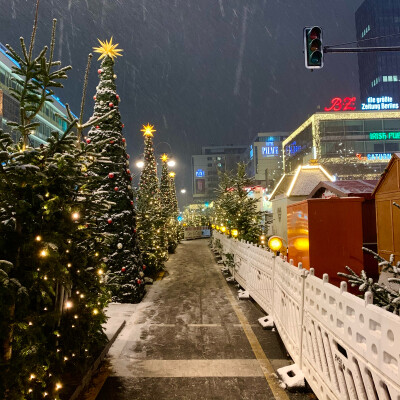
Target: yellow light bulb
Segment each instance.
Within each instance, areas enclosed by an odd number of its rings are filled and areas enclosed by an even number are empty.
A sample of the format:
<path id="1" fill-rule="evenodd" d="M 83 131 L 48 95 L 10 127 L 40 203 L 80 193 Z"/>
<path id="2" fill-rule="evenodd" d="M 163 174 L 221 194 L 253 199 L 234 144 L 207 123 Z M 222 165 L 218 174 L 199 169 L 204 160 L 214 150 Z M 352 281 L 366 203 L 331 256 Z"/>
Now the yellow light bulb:
<path id="1" fill-rule="evenodd" d="M 42 239 L 43 238 L 39 235 L 38 234 L 35 238 L 36 241 L 40 242 Z"/>
<path id="2" fill-rule="evenodd" d="M 66 301 L 65 306 L 65 308 L 69 309 L 73 307 L 73 303 L 70 301 Z"/>
<path id="3" fill-rule="evenodd" d="M 46 249 L 42 249 L 44 250 L 41 250 L 40 255 L 42 257 L 46 257 L 48 255 L 48 251 Z"/>
<path id="4" fill-rule="evenodd" d="M 78 220 L 80 216 L 78 212 L 74 212 L 73 214 L 72 212 L 72 219 L 74 220 Z"/>
<path id="5" fill-rule="evenodd" d="M 56 390 L 60 390 L 62 388 L 62 384 L 60 383 L 56 383 L 55 388 Z"/>
<path id="6" fill-rule="evenodd" d="M 100 312 L 99 311 L 96 307 L 94 310 L 93 308 L 93 314 L 96 315 Z"/>
<path id="7" fill-rule="evenodd" d="M 283 242 L 281 238 L 277 236 L 273 236 L 269 239 L 268 244 L 269 248 L 275 252 L 279 251 L 282 247 L 283 246 Z"/>

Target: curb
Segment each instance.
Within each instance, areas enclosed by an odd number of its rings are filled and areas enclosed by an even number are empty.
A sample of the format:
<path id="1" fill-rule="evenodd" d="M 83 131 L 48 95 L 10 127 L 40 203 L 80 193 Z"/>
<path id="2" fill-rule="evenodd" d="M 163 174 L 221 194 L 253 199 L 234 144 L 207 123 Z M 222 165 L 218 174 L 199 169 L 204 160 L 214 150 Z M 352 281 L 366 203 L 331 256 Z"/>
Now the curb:
<path id="1" fill-rule="evenodd" d="M 77 400 L 82 392 L 90 383 L 93 375 L 98 369 L 100 364 L 104 359 L 108 353 L 110 348 L 115 341 L 119 334 L 126 325 L 126 320 L 124 320 L 118 329 L 106 345 L 103 350 L 99 356 L 92 365 L 82 379 L 80 385 L 76 388 L 74 392 L 68 400 Z"/>

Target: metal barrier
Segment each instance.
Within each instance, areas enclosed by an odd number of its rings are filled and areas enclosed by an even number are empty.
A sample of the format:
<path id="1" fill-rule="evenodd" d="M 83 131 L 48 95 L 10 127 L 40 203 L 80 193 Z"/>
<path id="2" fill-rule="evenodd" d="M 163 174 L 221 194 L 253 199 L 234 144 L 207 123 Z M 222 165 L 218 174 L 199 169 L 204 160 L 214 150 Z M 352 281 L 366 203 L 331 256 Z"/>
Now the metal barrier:
<path id="1" fill-rule="evenodd" d="M 218 232 L 213 232 L 213 244 L 218 238 L 222 258 L 226 261 L 225 254 L 229 253 L 234 255 L 234 265 L 230 270 L 236 281 L 249 292 L 250 296 L 271 316 L 286 348 L 294 361 L 301 369 L 310 386 L 320 400 L 400 400 L 400 317 L 372 304 L 372 294 L 367 292 L 364 300 L 347 292 L 347 284 L 343 281 L 340 288 L 329 284 L 329 278 L 327 274 L 321 279 L 314 276 L 314 270 L 307 271 L 275 256 L 267 250 L 247 242 L 231 239 Z"/>

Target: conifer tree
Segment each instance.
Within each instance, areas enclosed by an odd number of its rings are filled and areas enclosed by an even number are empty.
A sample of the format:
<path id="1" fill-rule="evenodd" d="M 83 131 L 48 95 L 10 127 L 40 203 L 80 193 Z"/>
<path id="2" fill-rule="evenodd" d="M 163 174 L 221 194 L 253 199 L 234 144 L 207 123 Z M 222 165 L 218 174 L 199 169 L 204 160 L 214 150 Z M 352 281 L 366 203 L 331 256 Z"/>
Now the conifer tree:
<path id="1" fill-rule="evenodd" d="M 140 301 L 144 294 L 143 265 L 138 244 L 136 230 L 136 214 L 131 183 L 132 179 L 129 168 L 129 156 L 126 151 L 126 141 L 122 133 L 123 125 L 118 108 L 120 98 L 116 91 L 114 67 L 114 58 L 120 55 L 121 50 L 117 48 L 118 44 L 112 44 L 112 37 L 110 41 L 100 42 L 100 46 L 94 50 L 102 55 L 98 59 L 103 59 L 98 73 L 100 80 L 94 97 L 95 103 L 93 118 L 98 118 L 108 114 L 112 110 L 116 111 L 89 130 L 87 142 L 96 162 L 92 164 L 88 171 L 89 175 L 99 177 L 98 186 L 91 188 L 97 193 L 102 195 L 104 199 L 112 204 L 109 209 L 98 222 L 99 230 L 109 236 L 110 245 L 106 260 L 108 271 L 105 279 L 112 293 L 114 301 L 134 303 Z"/>
<path id="2" fill-rule="evenodd" d="M 137 193 L 138 223 L 138 230 L 140 241 L 140 247 L 142 252 L 144 264 L 147 266 L 146 274 L 152 275 L 163 268 L 164 262 L 167 258 L 167 253 L 164 235 L 164 228 L 161 205 L 159 184 L 157 174 L 157 169 L 152 139 L 154 130 L 154 126 L 148 125 L 143 127 L 142 131 L 144 136 L 144 166 L 141 173 L 138 192 Z"/>
<path id="3" fill-rule="evenodd" d="M 177 226 L 175 206 L 176 194 L 174 198 L 174 183 L 172 179 L 173 172 L 170 173 L 168 169 L 168 157 L 165 153 L 161 158 L 162 164 L 162 170 L 160 186 L 161 210 L 161 215 L 163 220 L 164 230 L 167 241 L 168 252 L 173 253 L 177 246 Z"/>
<path id="4" fill-rule="evenodd" d="M 107 204 L 101 201 L 98 195 L 87 190 L 86 185 L 90 179 L 86 176 L 85 149 L 77 149 L 74 129 L 79 121 L 71 117 L 65 133 L 52 132 L 47 144 L 36 149 L 29 146 L 29 135 L 37 125 L 33 119 L 48 102 L 52 101 L 50 87 L 62 87 L 60 80 L 66 78 L 66 67 L 53 71 L 60 63 L 53 60 L 55 37 L 55 20 L 49 52 L 45 47 L 36 58 L 33 54 L 37 25 L 38 5 L 37 1 L 35 22 L 28 50 L 21 38 L 22 56 L 9 47 L 9 54 L 20 63 L 13 70 L 18 76 L 13 94 L 20 104 L 20 120 L 9 124 L 21 133 L 21 141 L 14 145 L 9 134 L 0 132 L 0 347 L 0 399 L 40 398 L 47 397 L 58 399 L 63 386 L 62 377 L 66 372 L 75 373 L 86 368 L 106 340 L 101 326 L 105 319 L 103 308 L 109 300 L 100 272 L 105 266 L 100 259 L 107 243 L 95 227 Z"/>

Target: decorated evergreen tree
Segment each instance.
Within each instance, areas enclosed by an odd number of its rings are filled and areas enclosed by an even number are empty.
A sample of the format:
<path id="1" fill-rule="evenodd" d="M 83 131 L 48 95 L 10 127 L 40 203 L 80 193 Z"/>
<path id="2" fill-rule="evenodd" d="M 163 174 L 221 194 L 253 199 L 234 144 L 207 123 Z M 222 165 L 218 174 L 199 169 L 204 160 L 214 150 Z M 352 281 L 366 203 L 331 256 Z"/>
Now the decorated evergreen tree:
<path id="1" fill-rule="evenodd" d="M 152 138 L 153 137 L 154 127 L 149 125 L 143 127 L 142 131 L 144 135 L 144 166 L 140 177 L 139 188 L 137 194 L 138 222 L 138 230 L 140 241 L 140 247 L 142 252 L 144 264 L 147 266 L 147 274 L 152 275 L 163 268 L 163 264 L 167 257 L 167 253 L 164 232 L 160 195 L 159 184 L 157 176 L 157 170 Z"/>
<path id="2" fill-rule="evenodd" d="M 172 200 L 172 215 L 174 219 L 175 224 L 176 236 L 177 243 L 180 243 L 182 234 L 181 230 L 182 226 L 179 224 L 178 219 L 179 213 L 178 206 L 178 202 L 176 192 L 175 178 L 175 174 L 174 172 L 170 172 L 169 177 L 170 175 L 170 188 Z"/>
<path id="3" fill-rule="evenodd" d="M 38 5 L 37 1 L 35 22 L 29 48 L 25 48 L 25 42 L 21 38 L 22 56 L 9 47 L 9 54 L 20 63 L 13 70 L 18 76 L 13 93 L 20 106 L 20 120 L 9 124 L 21 133 L 21 141 L 14 145 L 9 134 L 0 132 L 0 337 L 0 399 L 37 399 L 47 397 L 58 399 L 63 387 L 62 376 L 83 371 L 106 341 L 101 325 L 105 320 L 103 309 L 108 300 L 101 273 L 105 266 L 100 259 L 108 242 L 97 232 L 96 225 L 106 205 L 99 197 L 86 189 L 86 185 L 91 178 L 86 177 L 85 149 L 77 149 L 76 136 L 72 129 L 78 126 L 78 120 L 72 118 L 63 134 L 53 132 L 46 145 L 35 149 L 29 146 L 29 135 L 37 126 L 33 119 L 51 98 L 51 87 L 62 87 L 60 80 L 66 78 L 66 67 L 53 71 L 60 63 L 53 61 L 55 37 L 55 20 L 48 56 L 46 47 L 34 58 L 33 53 L 37 25 Z"/>
<path id="4" fill-rule="evenodd" d="M 164 230 L 167 241 L 168 252 L 173 253 L 177 246 L 177 222 L 176 218 L 177 210 L 175 210 L 176 204 L 175 205 L 176 194 L 174 198 L 174 187 L 175 187 L 172 175 L 174 175 L 174 172 L 169 172 L 167 163 L 168 159 L 168 155 L 163 154 L 161 158 L 162 162 L 162 170 L 160 186 L 161 210 L 161 215 L 163 220 Z"/>
<path id="5" fill-rule="evenodd" d="M 238 230 L 238 238 L 254 242 L 258 242 L 261 234 L 260 221 L 261 217 L 261 213 L 257 211 L 256 203 L 259 200 L 249 197 L 247 189 L 253 186 L 253 180 L 246 175 L 244 163 L 238 163 L 238 169 L 236 175 L 224 174 L 220 177 L 219 196 L 216 202 L 213 220 L 215 225 L 224 225 L 229 231 L 234 230 Z"/>
<path id="6" fill-rule="evenodd" d="M 98 71 L 100 81 L 94 97 L 95 103 L 93 118 L 100 118 L 112 110 L 116 110 L 110 116 L 89 130 L 87 142 L 95 160 L 88 170 L 88 175 L 100 177 L 93 189 L 97 194 L 101 194 L 105 200 L 112 204 L 109 209 L 98 221 L 99 231 L 105 233 L 109 238 L 110 243 L 108 253 L 105 258 L 108 269 L 105 279 L 109 288 L 111 289 L 114 301 L 127 302 L 139 302 L 144 295 L 143 265 L 138 244 L 136 230 L 136 214 L 134 206 L 133 191 L 131 185 L 132 178 L 129 168 L 129 156 L 126 151 L 126 141 L 122 134 L 123 125 L 118 108 L 120 98 L 116 91 L 114 67 L 114 58 L 120 55 L 121 50 L 117 48 L 118 44 L 112 44 L 112 37 L 110 41 L 100 42 L 100 46 L 94 50 L 102 55 L 98 58 L 103 60 Z"/>

